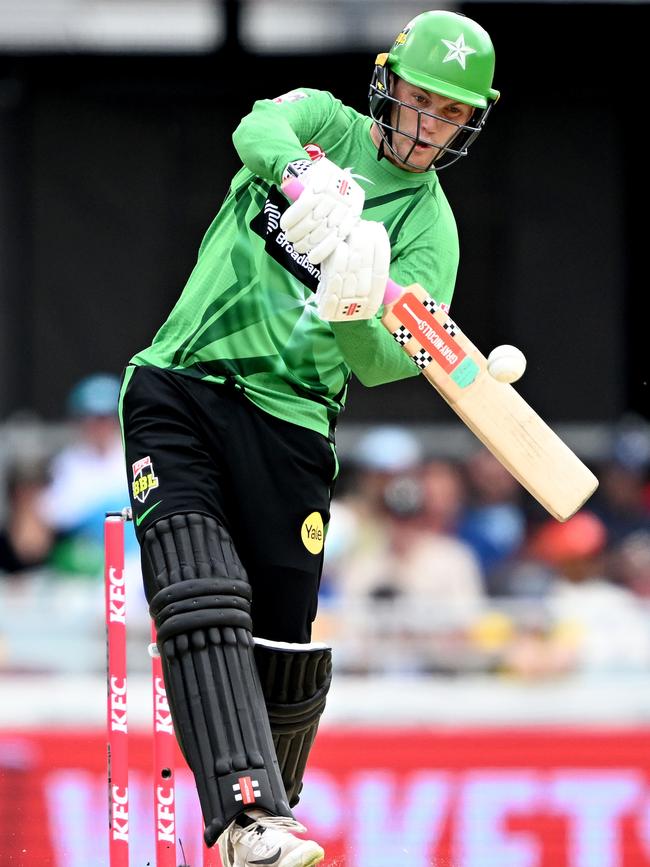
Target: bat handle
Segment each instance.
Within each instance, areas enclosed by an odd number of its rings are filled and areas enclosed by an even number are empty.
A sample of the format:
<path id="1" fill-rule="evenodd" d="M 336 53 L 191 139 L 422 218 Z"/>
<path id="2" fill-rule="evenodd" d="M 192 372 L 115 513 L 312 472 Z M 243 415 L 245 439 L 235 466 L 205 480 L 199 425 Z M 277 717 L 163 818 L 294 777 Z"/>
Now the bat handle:
<path id="1" fill-rule="evenodd" d="M 292 202 L 298 199 L 304 188 L 299 179 L 296 177 L 286 180 L 282 185 L 282 191 L 287 198 Z M 384 306 L 393 302 L 403 293 L 403 288 L 394 281 L 389 278 L 386 285 L 383 300 Z"/>

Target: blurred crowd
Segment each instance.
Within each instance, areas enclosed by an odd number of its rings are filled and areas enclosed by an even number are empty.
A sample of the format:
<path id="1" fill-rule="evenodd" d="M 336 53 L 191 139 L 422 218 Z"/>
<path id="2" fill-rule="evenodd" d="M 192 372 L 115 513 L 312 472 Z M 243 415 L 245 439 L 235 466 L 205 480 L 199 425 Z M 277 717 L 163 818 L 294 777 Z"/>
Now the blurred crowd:
<path id="1" fill-rule="evenodd" d="M 328 531 L 316 637 L 337 643 L 340 667 L 354 672 L 393 671 L 456 674 L 479 671 L 530 680 L 591 673 L 650 670 L 650 438 L 644 421 L 626 417 L 613 429 L 609 450 L 593 469 L 601 482 L 597 493 L 579 513 L 562 524 L 550 518 L 482 446 L 458 461 L 431 456 L 422 441 L 407 427 L 380 426 L 366 430 L 342 461 Z M 5 464 L 0 531 L 0 586 L 19 586 L 36 573 L 100 583 L 102 577 L 104 513 L 129 503 L 117 408 L 120 380 L 112 374 L 96 373 L 77 383 L 68 396 L 66 440 L 50 454 L 26 450 Z M 127 573 L 139 596 L 138 549 L 131 525 L 126 526 Z"/>
<path id="2" fill-rule="evenodd" d="M 374 669 L 379 645 L 382 658 L 399 670 L 453 673 L 484 671 L 528 679 L 592 673 L 650 671 L 650 436 L 643 420 L 625 417 L 613 430 L 609 451 L 594 469 L 600 481 L 599 489 L 586 506 L 564 524 L 550 518 L 486 449 L 479 447 L 460 462 L 432 457 L 408 428 L 379 427 L 362 436 L 341 473 L 327 539 L 318 635 L 350 646 L 349 668 Z M 372 599 L 372 619 L 364 616 Z"/>
<path id="3" fill-rule="evenodd" d="M 62 442 L 53 450 L 44 442 L 32 440 L 24 446 L 19 442 L 14 444 L 13 455 L 1 468 L 0 479 L 4 479 L 4 496 L 0 496 L 0 575 L 16 587 L 33 573 L 46 571 L 57 577 L 99 580 L 103 573 L 103 524 L 106 511 L 121 510 L 129 501 L 118 413 L 120 379 L 113 373 L 94 373 L 82 379 L 70 390 L 65 407 L 65 434 Z M 133 582 L 137 578 L 139 555 L 136 539 L 131 526 L 127 525 L 125 533 L 125 554 Z"/>

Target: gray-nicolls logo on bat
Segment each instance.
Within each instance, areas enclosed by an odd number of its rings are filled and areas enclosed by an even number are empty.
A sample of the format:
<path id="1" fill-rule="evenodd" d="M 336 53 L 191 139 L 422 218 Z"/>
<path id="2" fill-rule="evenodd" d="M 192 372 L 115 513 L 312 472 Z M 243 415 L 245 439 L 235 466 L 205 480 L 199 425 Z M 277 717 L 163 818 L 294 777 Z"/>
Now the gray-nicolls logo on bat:
<path id="1" fill-rule="evenodd" d="M 267 200 L 264 206 L 264 212 L 267 219 L 266 234 L 270 234 L 278 229 L 281 215 L 279 208 L 271 201 Z"/>

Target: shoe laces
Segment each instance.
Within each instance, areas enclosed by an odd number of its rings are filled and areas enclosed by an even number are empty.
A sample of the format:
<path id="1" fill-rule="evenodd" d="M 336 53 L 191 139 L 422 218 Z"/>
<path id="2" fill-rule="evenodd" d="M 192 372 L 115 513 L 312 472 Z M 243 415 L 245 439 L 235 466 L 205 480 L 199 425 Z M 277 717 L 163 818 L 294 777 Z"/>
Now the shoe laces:
<path id="1" fill-rule="evenodd" d="M 248 848 L 250 856 L 261 856 L 269 855 L 272 851 L 276 851 L 278 847 L 277 840 L 272 837 L 266 839 L 265 832 L 265 828 L 258 824 L 256 824 L 237 832 L 236 842 L 242 844 Z"/>
<path id="2" fill-rule="evenodd" d="M 304 833 L 308 830 L 306 827 L 293 818 L 268 814 L 264 813 L 259 815 L 251 816 L 257 824 L 274 829 L 300 833 Z"/>

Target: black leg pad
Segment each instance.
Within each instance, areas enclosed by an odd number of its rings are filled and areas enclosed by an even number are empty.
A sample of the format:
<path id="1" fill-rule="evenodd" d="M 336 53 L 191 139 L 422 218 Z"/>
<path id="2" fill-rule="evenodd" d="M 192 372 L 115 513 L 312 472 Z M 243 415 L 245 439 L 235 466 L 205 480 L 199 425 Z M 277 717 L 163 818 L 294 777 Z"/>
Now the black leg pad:
<path id="1" fill-rule="evenodd" d="M 146 531 L 142 546 L 142 564 L 146 595 L 149 603 L 158 591 L 172 584 L 187 580 L 219 577 L 238 580 L 248 583 L 246 572 L 238 556 L 229 533 L 214 518 L 201 514 L 190 513 L 174 515 L 158 521 Z"/>
<path id="2" fill-rule="evenodd" d="M 255 656 L 282 778 L 289 802 L 292 807 L 298 803 L 307 761 L 325 705 L 332 678 L 331 648 L 319 643 L 305 644 L 287 644 L 255 638 Z"/>
<path id="3" fill-rule="evenodd" d="M 154 524 L 146 533 L 145 545 L 150 544 L 150 560 L 166 567 L 158 572 L 159 589 L 150 601 L 150 611 L 155 623 L 167 694 L 177 737 L 196 782 L 205 825 L 205 841 L 211 847 L 233 819 L 245 809 L 259 807 L 279 815 L 292 817 L 277 760 L 254 656 L 250 611 L 251 590 L 242 567 L 233 570 L 236 577 L 229 577 L 226 571 L 234 566 L 224 559 L 226 531 L 210 518 L 199 515 L 177 515 Z M 220 544 L 215 547 L 209 540 L 217 526 Z"/>

